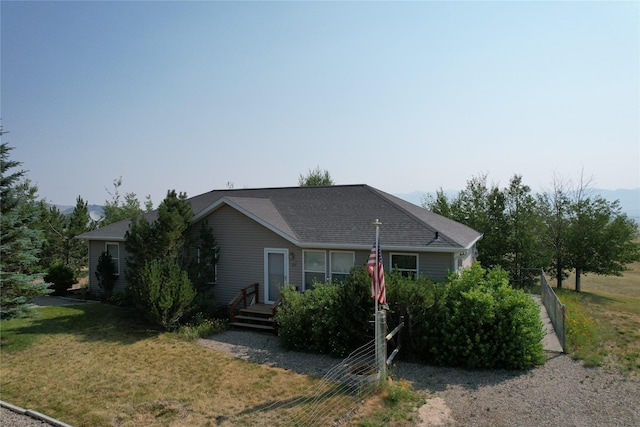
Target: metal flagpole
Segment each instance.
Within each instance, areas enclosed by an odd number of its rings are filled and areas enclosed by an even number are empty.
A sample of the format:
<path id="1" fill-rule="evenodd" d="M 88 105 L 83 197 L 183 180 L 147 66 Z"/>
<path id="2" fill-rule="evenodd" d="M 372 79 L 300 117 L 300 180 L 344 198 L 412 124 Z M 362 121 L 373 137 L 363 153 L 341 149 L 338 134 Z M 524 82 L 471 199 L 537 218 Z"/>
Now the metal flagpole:
<path id="1" fill-rule="evenodd" d="M 384 336 L 385 328 L 385 313 L 381 313 L 379 309 L 380 282 L 379 269 L 380 256 L 379 237 L 379 228 L 382 224 L 377 218 L 373 224 L 376 226 L 375 252 L 375 268 L 373 278 L 374 287 L 375 311 L 375 358 L 378 371 L 380 378 L 380 384 L 386 380 L 386 345 L 386 340 Z"/>
<path id="2" fill-rule="evenodd" d="M 374 294 L 375 292 L 374 301 L 376 318 L 377 320 L 377 314 L 379 310 L 379 303 L 378 298 L 379 294 L 380 280 L 378 273 L 379 265 L 379 255 L 378 257 L 379 251 L 379 228 L 382 223 L 377 218 L 374 223 L 376 230 L 375 246 L 376 250 L 375 273 L 373 276 L 374 288 Z M 377 327 L 377 321 L 376 324 Z"/>

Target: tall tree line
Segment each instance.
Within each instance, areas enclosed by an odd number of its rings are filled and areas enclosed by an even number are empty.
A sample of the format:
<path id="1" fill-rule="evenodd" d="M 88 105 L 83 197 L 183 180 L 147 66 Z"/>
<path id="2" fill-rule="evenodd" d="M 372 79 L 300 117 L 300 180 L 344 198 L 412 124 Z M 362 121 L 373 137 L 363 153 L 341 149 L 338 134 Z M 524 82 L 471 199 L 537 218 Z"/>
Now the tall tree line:
<path id="1" fill-rule="evenodd" d="M 486 267 L 501 267 L 509 272 L 512 283 L 523 286 L 532 283 L 536 275 L 536 269 L 543 268 L 557 281 L 557 287 L 561 287 L 571 271 L 575 272 L 575 289 L 580 292 L 582 275 L 589 273 L 605 275 L 621 275 L 630 263 L 640 260 L 640 245 L 637 241 L 638 225 L 623 213 L 618 202 L 610 202 L 590 191 L 589 182 L 581 178 L 578 184 L 572 188 L 568 180 L 554 177 L 552 191 L 536 194 L 523 181 L 522 176 L 514 175 L 506 188 L 500 188 L 495 184 L 487 185 L 487 175 L 483 174 L 468 180 L 466 188 L 450 199 L 441 188 L 434 196 L 427 196 L 423 201 L 423 207 L 467 225 L 483 233 L 483 238 L 478 244 L 478 260 Z"/>

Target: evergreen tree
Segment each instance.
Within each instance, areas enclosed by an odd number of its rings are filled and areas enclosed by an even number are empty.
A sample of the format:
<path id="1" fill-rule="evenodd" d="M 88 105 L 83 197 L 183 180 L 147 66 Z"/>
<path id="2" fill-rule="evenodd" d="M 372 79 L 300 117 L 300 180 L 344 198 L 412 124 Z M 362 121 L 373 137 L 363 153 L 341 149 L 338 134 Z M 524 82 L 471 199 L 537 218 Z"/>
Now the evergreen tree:
<path id="1" fill-rule="evenodd" d="M 9 172 L 14 168 L 19 167 L 22 163 L 9 159 L 9 153 L 13 148 L 2 142 L 0 146 L 0 304 L 0 318 L 8 318 L 26 315 L 30 299 L 50 293 L 47 283 L 35 284 L 36 279 L 42 278 L 42 274 L 36 274 L 40 247 L 41 232 L 31 227 L 38 222 L 37 189 L 25 178 L 26 171 Z M 0 137 L 4 132 L 0 128 Z"/>
<path id="2" fill-rule="evenodd" d="M 144 215 L 133 219 L 125 236 L 125 247 L 130 256 L 127 260 L 129 283 L 129 291 L 135 303 L 146 317 L 161 324 L 167 328 L 172 328 L 181 316 L 189 311 L 196 293 L 187 272 L 189 253 L 185 245 L 193 214 L 185 193 L 178 194 L 172 189 L 159 206 L 157 219 L 151 223 Z"/>
<path id="3" fill-rule="evenodd" d="M 114 179 L 113 184 L 114 188 L 113 193 L 107 191 L 112 198 L 113 199 L 105 201 L 104 212 L 104 218 L 101 225 L 106 225 L 127 219 L 135 217 L 145 212 L 151 212 L 153 204 L 149 195 L 147 196 L 144 205 L 144 211 L 141 207 L 141 205 L 135 193 L 126 193 L 123 200 L 119 190 L 122 185 L 122 176 L 117 179 Z"/>
<path id="4" fill-rule="evenodd" d="M 68 218 L 68 226 L 66 227 L 65 246 L 65 263 L 69 266 L 77 273 L 83 268 L 88 265 L 88 243 L 84 240 L 76 239 L 77 236 L 91 230 L 93 226 L 89 218 L 88 203 L 78 196 L 76 200 L 76 205 L 72 213 Z"/>
<path id="5" fill-rule="evenodd" d="M 41 259 L 41 265 L 46 268 L 59 264 L 70 267 L 77 274 L 88 264 L 87 252 L 87 242 L 74 238 L 77 236 L 92 229 L 93 225 L 89 218 L 88 211 L 88 204 L 78 195 L 74 211 L 69 215 L 62 214 L 57 207 L 52 206 L 42 211 L 42 225 L 44 232 L 44 241 Z"/>
<path id="6" fill-rule="evenodd" d="M 66 220 L 65 215 L 61 213 L 59 209 L 55 206 L 50 206 L 42 200 L 39 204 L 40 218 L 40 223 L 39 227 L 43 232 L 42 236 L 43 240 L 40 255 L 40 264 L 43 269 L 47 269 L 51 266 L 62 261 L 64 250 L 64 240 L 61 231 L 64 227 Z"/>

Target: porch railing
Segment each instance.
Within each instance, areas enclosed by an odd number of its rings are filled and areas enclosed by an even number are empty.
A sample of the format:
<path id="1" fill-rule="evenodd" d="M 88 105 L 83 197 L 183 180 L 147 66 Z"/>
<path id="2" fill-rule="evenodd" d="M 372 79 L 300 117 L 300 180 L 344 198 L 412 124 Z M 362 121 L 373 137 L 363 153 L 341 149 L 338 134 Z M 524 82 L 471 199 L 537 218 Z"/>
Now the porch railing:
<path id="1" fill-rule="evenodd" d="M 239 308 L 246 308 L 251 305 L 259 303 L 259 283 L 256 282 L 241 289 L 234 297 L 229 303 L 229 319 L 232 324 L 235 320 L 234 317 L 239 304 L 243 305 Z"/>

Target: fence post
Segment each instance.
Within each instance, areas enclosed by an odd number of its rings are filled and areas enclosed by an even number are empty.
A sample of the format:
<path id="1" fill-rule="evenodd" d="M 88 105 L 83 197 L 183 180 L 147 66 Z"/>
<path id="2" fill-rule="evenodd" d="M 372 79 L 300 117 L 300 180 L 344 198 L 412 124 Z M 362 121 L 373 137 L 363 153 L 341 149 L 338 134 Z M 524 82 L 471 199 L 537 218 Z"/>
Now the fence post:
<path id="1" fill-rule="evenodd" d="M 379 310 L 376 314 L 376 324 L 375 351 L 377 368 L 380 376 L 379 383 L 381 386 L 386 380 L 386 356 L 387 352 L 386 329 L 386 310 Z"/>

